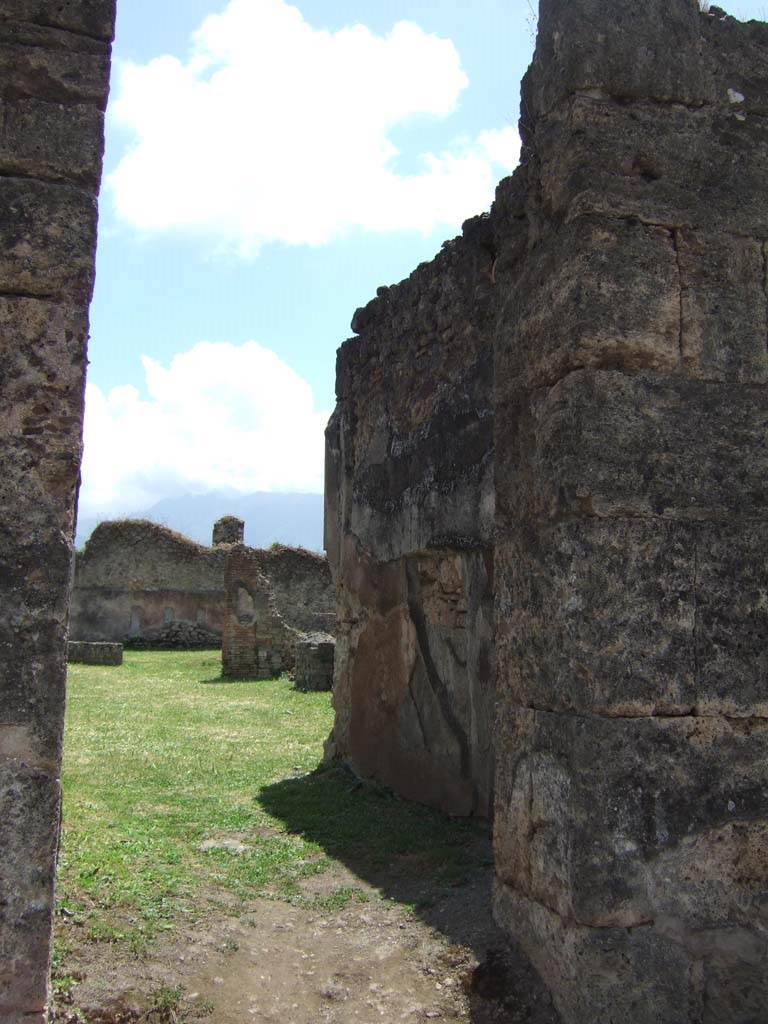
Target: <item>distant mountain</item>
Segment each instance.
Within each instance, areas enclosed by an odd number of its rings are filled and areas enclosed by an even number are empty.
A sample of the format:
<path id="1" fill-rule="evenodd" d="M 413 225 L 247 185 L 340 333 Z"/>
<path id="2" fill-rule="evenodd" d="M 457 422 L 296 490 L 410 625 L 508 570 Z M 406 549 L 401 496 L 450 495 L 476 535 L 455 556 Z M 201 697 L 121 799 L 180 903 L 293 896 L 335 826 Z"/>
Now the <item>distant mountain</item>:
<path id="1" fill-rule="evenodd" d="M 165 525 L 202 544 L 210 545 L 213 522 L 224 515 L 235 515 L 245 521 L 245 542 L 253 547 L 269 547 L 274 541 L 318 551 L 323 551 L 323 495 L 314 494 L 257 492 L 247 495 L 219 492 L 212 492 L 202 495 L 190 494 L 163 499 L 150 507 L 118 518 L 143 518 Z M 78 524 L 76 547 L 81 548 L 99 522 L 106 518 L 84 517 Z"/>

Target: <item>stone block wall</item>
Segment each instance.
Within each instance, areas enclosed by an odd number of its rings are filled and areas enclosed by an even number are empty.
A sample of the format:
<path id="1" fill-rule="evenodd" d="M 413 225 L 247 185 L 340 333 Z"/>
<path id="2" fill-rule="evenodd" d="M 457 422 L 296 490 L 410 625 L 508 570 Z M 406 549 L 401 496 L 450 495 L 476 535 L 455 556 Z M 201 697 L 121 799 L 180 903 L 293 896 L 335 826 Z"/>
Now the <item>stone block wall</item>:
<path id="1" fill-rule="evenodd" d="M 553 990 L 565 1021 L 630 1019 L 639 1024 L 757 1020 L 768 1015 L 764 897 L 768 885 L 767 612 L 761 596 L 768 587 L 768 515 L 765 442 L 768 419 L 768 313 L 766 276 L 768 140 L 768 25 L 738 23 L 716 8 L 704 15 L 694 1 L 548 0 L 542 6 L 536 55 L 523 87 L 524 169 L 519 176 L 529 228 L 529 252 L 497 277 L 502 294 L 495 339 L 495 438 L 497 475 L 496 634 L 500 706 L 495 834 L 498 918 L 527 948 Z"/>
<path id="2" fill-rule="evenodd" d="M 67 612 L 76 495 L 79 473 L 89 305 L 93 286 L 98 194 L 103 148 L 103 113 L 107 96 L 114 14 L 113 0 L 71 0 L 54 4 L 37 0 L 4 0 L 0 7 L 0 76 L 4 84 L 0 101 L 0 359 L 3 399 L 0 410 L 0 649 L 0 1020 L 42 1022 L 46 1002 L 60 795 L 60 766 L 64 705 Z"/>
<path id="3" fill-rule="evenodd" d="M 447 244 L 433 263 L 423 265 L 397 287 L 379 289 L 377 298 L 356 313 L 351 327 L 359 334 L 339 349 L 337 365 L 337 405 L 326 434 L 326 548 L 338 590 L 339 615 L 334 692 L 336 718 L 330 752 L 413 799 L 434 803 L 454 812 L 487 816 L 491 808 L 494 686 L 492 602 L 494 497 L 493 476 L 492 342 L 495 242 L 488 217 L 467 222 L 462 237 Z"/>
<path id="4" fill-rule="evenodd" d="M 706 13 L 692 0 L 541 0 L 536 55 L 523 87 L 521 168 L 499 186 L 492 210 L 404 283 L 382 294 L 352 321 L 360 336 L 341 347 L 337 373 L 337 409 L 328 430 L 327 547 L 339 590 L 335 752 L 403 793 L 462 813 L 481 810 L 492 784 L 477 781 L 474 766 L 492 761 L 486 733 L 472 733 L 473 711 L 497 702 L 494 841 L 497 919 L 540 968 L 566 1024 L 631 1020 L 636 1024 L 744 1024 L 767 1018 L 765 897 L 768 886 L 768 674 L 768 518 L 765 442 L 768 419 L 768 26 L 738 23 L 715 6 Z"/>
<path id="5" fill-rule="evenodd" d="M 120 666 L 123 662 L 123 645 L 118 643 L 98 642 L 83 642 L 69 641 L 67 645 L 67 659 L 69 663 L 77 663 L 93 665 L 101 665 Z"/>
<path id="6" fill-rule="evenodd" d="M 333 686 L 335 647 L 335 639 L 327 634 L 309 634 L 298 641 L 295 647 L 295 684 L 298 689 L 310 691 L 330 691 Z"/>

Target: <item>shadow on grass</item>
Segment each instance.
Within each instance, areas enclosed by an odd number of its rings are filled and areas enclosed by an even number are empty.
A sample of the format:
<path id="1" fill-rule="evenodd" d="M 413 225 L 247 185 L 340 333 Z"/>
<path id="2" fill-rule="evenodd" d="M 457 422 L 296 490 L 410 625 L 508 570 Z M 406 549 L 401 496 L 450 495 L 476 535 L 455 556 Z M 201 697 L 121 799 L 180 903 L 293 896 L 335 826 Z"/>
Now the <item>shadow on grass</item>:
<path id="1" fill-rule="evenodd" d="M 346 767 L 324 766 L 306 776 L 284 780 L 262 788 L 258 797 L 265 810 L 284 823 L 288 831 L 317 844 L 328 854 L 391 899 L 408 906 L 414 914 L 454 943 L 471 948 L 481 965 L 473 976 L 470 994 L 472 1021 L 476 1024 L 500 1020 L 525 1020 L 535 1024 L 554 1024 L 558 1019 L 544 986 L 522 953 L 508 948 L 501 933 L 491 924 L 490 901 L 492 854 L 487 828 L 465 820 L 456 820 L 427 807 L 405 801 L 383 787 L 357 779 Z M 512 1016 L 493 1016 L 507 1007 Z"/>

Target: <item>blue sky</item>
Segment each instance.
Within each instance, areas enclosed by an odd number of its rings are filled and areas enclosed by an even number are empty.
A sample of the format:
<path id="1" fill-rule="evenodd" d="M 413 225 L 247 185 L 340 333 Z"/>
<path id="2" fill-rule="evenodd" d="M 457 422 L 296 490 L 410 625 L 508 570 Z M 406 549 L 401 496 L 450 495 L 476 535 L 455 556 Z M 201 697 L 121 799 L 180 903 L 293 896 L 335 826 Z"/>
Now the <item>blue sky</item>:
<path id="1" fill-rule="evenodd" d="M 489 207 L 494 184 L 516 165 L 519 83 L 533 49 L 533 18 L 529 0 L 353 0 L 169 0 L 123 0 L 119 7 L 100 219 L 96 290 L 92 307 L 81 516 L 109 516 L 140 510 L 167 496 L 212 489 L 298 491 L 322 489 L 322 429 L 334 401 L 335 350 L 350 333 L 351 314 L 374 295 L 377 286 L 398 281 L 458 232 L 462 220 Z M 734 14 L 758 18 L 766 4 L 744 0 Z"/>

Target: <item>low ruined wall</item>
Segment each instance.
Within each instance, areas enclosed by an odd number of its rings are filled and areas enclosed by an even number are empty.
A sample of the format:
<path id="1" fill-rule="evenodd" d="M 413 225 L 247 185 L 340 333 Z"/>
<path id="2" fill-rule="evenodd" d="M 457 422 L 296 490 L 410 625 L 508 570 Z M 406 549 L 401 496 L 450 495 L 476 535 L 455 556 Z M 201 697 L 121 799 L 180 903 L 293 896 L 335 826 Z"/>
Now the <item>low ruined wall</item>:
<path id="1" fill-rule="evenodd" d="M 335 644 L 333 637 L 325 634 L 309 634 L 298 641 L 295 647 L 295 670 L 294 674 L 295 684 L 298 689 L 310 691 L 330 691 L 333 687 Z"/>
<path id="2" fill-rule="evenodd" d="M 107 640 L 143 645 L 176 646 L 185 633 L 181 626 L 197 627 L 197 633 L 213 634 L 214 643 L 220 642 L 227 616 L 227 600 L 224 577 L 227 552 L 235 546 L 228 539 L 242 534 L 242 522 L 229 517 L 216 524 L 217 546 L 206 547 L 158 524 L 137 519 L 100 523 L 76 559 L 71 618 L 71 637 L 80 640 Z M 252 549 L 252 562 L 269 580 L 270 591 L 279 615 L 296 630 L 334 632 L 336 620 L 335 593 L 327 559 L 322 554 L 275 544 L 271 549 Z"/>
<path id="3" fill-rule="evenodd" d="M 104 642 L 83 642 L 69 641 L 67 645 L 67 659 L 69 663 L 76 663 L 92 665 L 101 665 L 118 666 L 123 664 L 123 644 Z"/>
<path id="4" fill-rule="evenodd" d="M 352 326 L 359 336 L 341 346 L 337 364 L 337 406 L 326 433 L 326 548 L 338 590 L 339 617 L 334 694 L 336 717 L 330 753 L 351 761 L 360 773 L 374 777 L 414 799 L 431 802 L 455 813 L 488 815 L 492 791 L 492 720 L 495 695 L 492 640 L 493 476 L 492 355 L 489 317 L 493 280 L 493 235 L 485 218 L 467 223 L 463 237 L 447 245 L 433 263 L 423 265 L 399 286 L 380 289 L 376 299 L 355 315 Z"/>
<path id="5" fill-rule="evenodd" d="M 0 6 L 0 125 L 0 360 L 2 383 L 0 410 L 0 666 L 0 1021 L 41 1024 L 46 1001 L 60 795 L 60 766 L 64 705 L 66 624 L 76 492 L 80 461 L 88 313 L 93 283 L 98 194 L 103 146 L 103 110 L 106 103 L 114 13 L 112 0 L 69 0 L 65 3 L 46 3 L 41 0 L 4 0 Z"/>
<path id="6" fill-rule="evenodd" d="M 220 637 L 224 623 L 226 604 L 224 581 L 225 548 L 210 548 L 200 545 L 165 527 L 144 520 L 124 520 L 99 524 L 76 559 L 71 618 L 72 639 L 149 643 L 171 623 L 198 625 Z"/>

